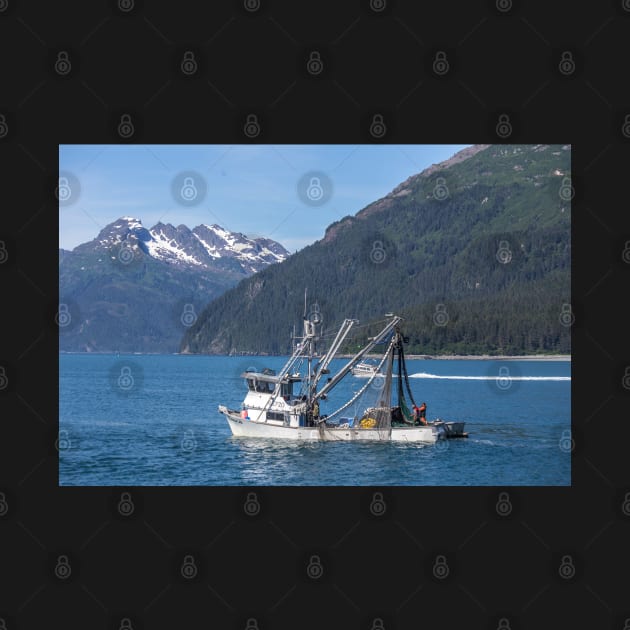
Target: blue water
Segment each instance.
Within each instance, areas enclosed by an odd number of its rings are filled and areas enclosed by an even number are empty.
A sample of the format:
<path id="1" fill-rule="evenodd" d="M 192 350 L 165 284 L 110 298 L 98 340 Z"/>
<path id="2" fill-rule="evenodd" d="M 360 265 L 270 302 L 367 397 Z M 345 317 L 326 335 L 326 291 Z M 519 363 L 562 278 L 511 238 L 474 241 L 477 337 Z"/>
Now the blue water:
<path id="1" fill-rule="evenodd" d="M 220 403 L 238 409 L 246 391 L 240 375 L 247 367 L 281 369 L 286 357 L 224 357 L 164 355 L 119 355 L 61 354 L 60 359 L 60 484 L 97 486 L 174 485 L 480 485 L 515 486 L 570 485 L 570 415 L 571 365 L 569 361 L 407 360 L 410 383 L 416 402 L 427 401 L 427 419 L 465 420 L 469 438 L 443 441 L 431 446 L 389 443 L 303 442 L 234 438 L 217 407 Z M 367 381 L 348 375 L 321 406 L 321 414 L 332 412 Z M 345 362 L 341 358 L 332 363 L 333 370 Z"/>

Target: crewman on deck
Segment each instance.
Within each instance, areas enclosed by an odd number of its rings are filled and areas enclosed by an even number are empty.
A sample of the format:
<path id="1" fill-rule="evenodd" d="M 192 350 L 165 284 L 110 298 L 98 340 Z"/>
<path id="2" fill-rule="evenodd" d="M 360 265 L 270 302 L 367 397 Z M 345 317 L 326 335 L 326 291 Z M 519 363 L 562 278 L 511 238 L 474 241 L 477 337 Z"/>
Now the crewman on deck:
<path id="1" fill-rule="evenodd" d="M 318 400 L 316 400 L 313 405 L 312 411 L 313 419 L 316 421 L 319 417 L 319 405 L 317 401 Z"/>
<path id="2" fill-rule="evenodd" d="M 423 401 L 420 407 L 414 406 L 414 418 L 417 424 L 427 425 L 426 416 L 426 403 Z"/>

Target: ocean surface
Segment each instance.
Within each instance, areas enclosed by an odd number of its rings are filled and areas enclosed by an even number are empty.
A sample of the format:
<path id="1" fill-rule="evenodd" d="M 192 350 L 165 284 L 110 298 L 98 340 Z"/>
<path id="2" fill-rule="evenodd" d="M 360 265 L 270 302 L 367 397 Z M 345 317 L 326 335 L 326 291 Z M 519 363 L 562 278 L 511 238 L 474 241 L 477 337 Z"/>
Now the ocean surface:
<path id="1" fill-rule="evenodd" d="M 442 441 L 430 446 L 391 443 L 299 442 L 232 437 L 227 422 L 217 409 L 219 403 L 238 409 L 247 391 L 240 373 L 251 367 L 280 369 L 288 357 L 224 357 L 220 356 L 60 354 L 60 384 L 59 484 L 65 486 L 161 486 L 165 485 L 258 486 L 278 485 L 353 486 L 418 485 L 441 486 L 566 486 L 571 484 L 571 362 L 558 360 L 406 360 L 415 402 L 427 401 L 427 419 L 464 420 L 469 437 Z M 321 405 L 321 414 L 331 413 L 366 383 L 365 379 L 348 375 Z M 332 363 L 331 372 L 345 363 L 343 358 Z M 341 415 L 353 415 L 354 406 Z"/>

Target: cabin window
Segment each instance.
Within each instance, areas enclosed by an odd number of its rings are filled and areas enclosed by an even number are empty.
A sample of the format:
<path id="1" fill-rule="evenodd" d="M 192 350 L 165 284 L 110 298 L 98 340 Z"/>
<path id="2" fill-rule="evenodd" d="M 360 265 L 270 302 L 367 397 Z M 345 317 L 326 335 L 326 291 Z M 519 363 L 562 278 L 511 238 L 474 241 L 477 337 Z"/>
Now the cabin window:
<path id="1" fill-rule="evenodd" d="M 253 379 L 246 379 L 248 387 L 248 390 L 253 391 L 255 391 L 255 387 Z"/>
<path id="2" fill-rule="evenodd" d="M 285 421 L 284 420 L 284 415 L 283 413 L 271 412 L 267 412 L 267 420 Z"/>
<path id="3" fill-rule="evenodd" d="M 293 394 L 293 382 L 288 382 L 290 383 L 283 383 L 281 386 L 281 393 L 282 397 L 287 398 L 291 398 Z"/>

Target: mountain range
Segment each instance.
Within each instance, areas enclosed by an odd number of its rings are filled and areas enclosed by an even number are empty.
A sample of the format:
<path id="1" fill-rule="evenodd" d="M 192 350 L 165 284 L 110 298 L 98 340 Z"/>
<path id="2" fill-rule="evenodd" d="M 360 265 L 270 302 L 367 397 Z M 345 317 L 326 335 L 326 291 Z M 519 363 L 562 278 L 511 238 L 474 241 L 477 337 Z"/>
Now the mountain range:
<path id="1" fill-rule="evenodd" d="M 290 254 L 282 245 L 268 238 L 250 238 L 240 233 L 231 232 L 217 225 L 199 225 L 191 230 L 185 225 L 174 226 L 160 222 L 147 230 L 137 218 L 125 216 L 105 226 L 93 240 L 77 246 L 71 251 L 59 249 L 60 308 L 59 313 L 60 351 L 173 352 L 177 350 L 184 330 L 196 320 L 197 314 L 209 302 L 244 278 L 268 266 L 285 260 Z"/>
<path id="2" fill-rule="evenodd" d="M 241 233 L 230 232 L 215 224 L 210 226 L 203 224 L 191 229 L 184 225 L 175 226 L 159 222 L 150 229 L 144 228 L 140 220 L 126 216 L 106 226 L 93 241 L 79 245 L 72 252 L 77 253 L 96 253 L 111 249 L 115 245 L 125 242 L 132 246 L 137 245 L 143 253 L 155 260 L 169 263 L 182 268 L 225 270 L 240 272 L 244 274 L 255 273 L 269 264 L 283 261 L 290 254 L 279 243 L 265 238 L 249 238 Z"/>
<path id="3" fill-rule="evenodd" d="M 209 303 L 185 332 L 179 350 L 192 353 L 258 353 L 285 354 L 291 351 L 291 330 L 301 331 L 301 319 L 316 309 L 328 334 L 346 317 L 357 318 L 362 324 L 343 349 L 352 350 L 378 329 L 376 322 L 390 310 L 406 318 L 404 325 L 411 352 L 434 354 L 525 354 L 570 352 L 571 198 L 571 145 L 501 145 L 474 145 L 406 179 L 391 192 L 357 212 L 329 225 L 322 238 L 278 264 L 266 267 Z"/>

